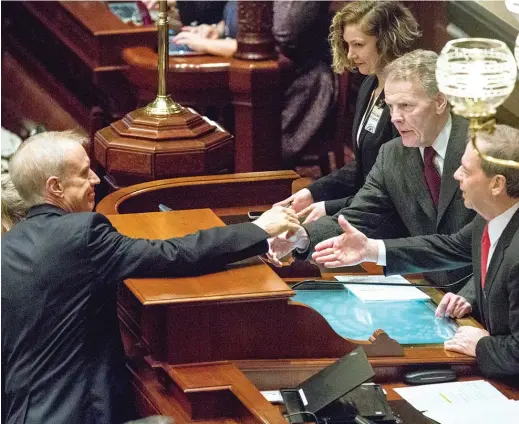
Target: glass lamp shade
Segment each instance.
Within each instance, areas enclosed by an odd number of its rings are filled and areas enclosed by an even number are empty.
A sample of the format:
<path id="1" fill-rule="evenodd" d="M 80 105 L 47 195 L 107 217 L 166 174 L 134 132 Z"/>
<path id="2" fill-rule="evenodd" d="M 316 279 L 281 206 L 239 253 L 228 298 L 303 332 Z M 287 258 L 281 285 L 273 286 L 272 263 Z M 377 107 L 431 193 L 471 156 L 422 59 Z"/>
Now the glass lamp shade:
<path id="1" fill-rule="evenodd" d="M 479 38 L 463 38 L 449 41 L 442 50 L 437 62 L 436 76 L 439 90 L 446 95 L 453 108 L 454 113 L 469 118 L 479 118 L 493 116 L 496 112 L 496 108 L 502 104 L 513 91 L 517 75 L 517 65 L 512 53 L 505 43 L 498 40 Z"/>
<path id="2" fill-rule="evenodd" d="M 515 17 L 519 17 L 519 0 L 506 0 L 505 2 L 506 8 L 513 14 L 517 16 Z"/>
<path id="3" fill-rule="evenodd" d="M 507 9 L 513 14 L 515 18 L 519 21 L 519 0 L 506 0 L 505 4 L 506 4 Z M 514 55 L 517 63 L 518 69 L 519 67 L 519 34 L 517 35 L 516 42 L 514 51 Z"/>

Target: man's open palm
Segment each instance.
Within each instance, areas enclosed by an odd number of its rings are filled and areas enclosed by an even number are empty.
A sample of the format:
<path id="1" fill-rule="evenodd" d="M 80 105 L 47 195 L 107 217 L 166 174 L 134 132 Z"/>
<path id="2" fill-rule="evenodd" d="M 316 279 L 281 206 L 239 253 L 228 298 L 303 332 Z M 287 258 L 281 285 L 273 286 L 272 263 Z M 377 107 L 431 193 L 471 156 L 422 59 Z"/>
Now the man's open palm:
<path id="1" fill-rule="evenodd" d="M 342 235 L 328 239 L 318 244 L 312 257 L 317 263 L 321 263 L 330 268 L 344 266 L 350 266 L 355 265 L 366 260 L 367 254 L 367 246 L 368 238 L 349 224 L 347 220 L 341 215 L 338 220 L 339 224 L 344 232 Z"/>

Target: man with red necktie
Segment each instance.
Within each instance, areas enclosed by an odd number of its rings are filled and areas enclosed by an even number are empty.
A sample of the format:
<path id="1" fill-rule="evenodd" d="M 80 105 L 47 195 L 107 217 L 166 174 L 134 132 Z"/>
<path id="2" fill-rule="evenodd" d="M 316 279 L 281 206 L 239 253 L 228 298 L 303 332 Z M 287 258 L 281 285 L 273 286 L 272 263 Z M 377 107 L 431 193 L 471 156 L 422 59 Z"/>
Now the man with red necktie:
<path id="1" fill-rule="evenodd" d="M 366 261 L 376 262 L 384 267 L 385 275 L 401 274 L 444 269 L 451 269 L 473 263 L 474 281 L 471 287 L 467 287 L 458 294 L 447 293 L 437 307 L 436 317 L 447 316 L 459 318 L 477 310 L 485 329 L 466 326 L 461 326 L 453 338 L 445 342 L 445 349 L 475 356 L 482 373 L 489 377 L 507 378 L 516 385 L 519 381 L 519 169 L 497 165 L 481 159 L 470 142 L 462 158 L 461 165 L 454 175 L 460 186 L 465 206 L 476 211 L 479 215 L 469 224 L 457 233 L 449 236 L 443 235 L 421 236 L 404 239 L 382 240 L 369 239 L 350 225 L 342 216 L 338 220 L 345 233 L 318 244 L 312 258 L 328 267 L 351 265 Z M 487 155 L 504 159 L 519 160 L 519 130 L 499 124 L 492 135 L 482 133 L 477 135 L 477 147 Z"/>

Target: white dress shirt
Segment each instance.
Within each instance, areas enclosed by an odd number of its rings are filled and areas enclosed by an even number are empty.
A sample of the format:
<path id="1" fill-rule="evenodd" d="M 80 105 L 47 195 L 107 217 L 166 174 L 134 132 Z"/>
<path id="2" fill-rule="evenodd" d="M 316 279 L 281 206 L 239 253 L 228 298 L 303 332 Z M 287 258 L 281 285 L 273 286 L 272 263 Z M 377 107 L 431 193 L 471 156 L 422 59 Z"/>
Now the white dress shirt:
<path id="1" fill-rule="evenodd" d="M 436 154 L 433 161 L 436 168 L 441 176 L 443 175 L 443 168 L 449 139 L 452 127 L 452 118 L 449 113 L 448 119 L 445 125 L 431 146 L 435 149 Z M 421 153 L 422 161 L 424 160 L 424 151 L 425 147 L 419 147 L 420 153 Z"/>

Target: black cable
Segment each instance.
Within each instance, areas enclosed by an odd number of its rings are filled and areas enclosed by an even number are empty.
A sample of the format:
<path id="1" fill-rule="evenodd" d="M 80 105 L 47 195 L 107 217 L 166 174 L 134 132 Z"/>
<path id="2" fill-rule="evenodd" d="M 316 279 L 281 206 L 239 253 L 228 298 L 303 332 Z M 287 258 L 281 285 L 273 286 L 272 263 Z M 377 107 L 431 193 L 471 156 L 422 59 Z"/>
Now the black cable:
<path id="1" fill-rule="evenodd" d="M 300 281 L 290 287 L 295 290 L 301 285 L 310 283 L 319 285 L 320 284 L 344 285 L 345 284 L 367 285 L 380 286 L 393 286 L 416 287 L 442 288 L 448 288 L 459 284 L 465 280 L 467 280 L 473 276 L 473 273 L 470 274 L 452 283 L 444 285 L 425 284 L 417 283 L 419 284 L 395 283 L 373 282 L 343 282 L 336 280 L 317 280 L 313 279 Z"/>

